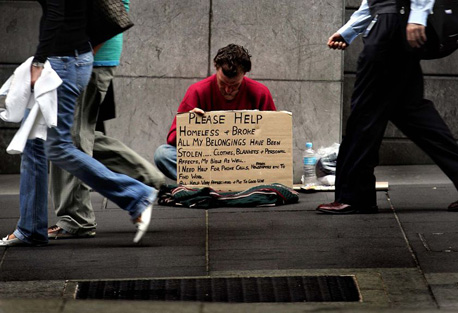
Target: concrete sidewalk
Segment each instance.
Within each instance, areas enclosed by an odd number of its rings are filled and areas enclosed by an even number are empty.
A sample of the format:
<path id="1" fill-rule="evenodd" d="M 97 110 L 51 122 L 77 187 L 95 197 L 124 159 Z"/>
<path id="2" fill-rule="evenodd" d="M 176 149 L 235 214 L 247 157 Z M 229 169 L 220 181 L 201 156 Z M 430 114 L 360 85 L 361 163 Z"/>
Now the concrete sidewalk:
<path id="1" fill-rule="evenodd" d="M 333 201 L 333 192 L 302 193 L 298 204 L 269 208 L 228 208 L 207 210 L 155 207 L 151 229 L 140 246 L 133 245 L 132 240 L 135 230 L 126 213 L 111 203 L 104 209 L 100 195 L 92 195 L 98 221 L 97 236 L 92 239 L 52 240 L 46 247 L 20 247 L 0 248 L 0 312 L 241 312 L 302 312 L 306 311 L 373 312 L 426 312 L 442 310 L 458 311 L 458 213 L 446 212 L 448 204 L 458 199 L 458 194 L 448 179 L 434 166 L 399 166 L 377 168 L 377 180 L 390 182 L 389 192 L 378 192 L 379 214 L 336 216 L 316 214 L 314 209 L 318 204 Z M 211 277 L 320 276 L 336 276 L 347 275 L 354 276 L 359 289 L 361 302 L 328 302 L 236 304 L 193 302 L 117 301 L 99 300 L 73 300 L 76 283 L 88 280 L 104 280 Z M 2 237 L 13 230 L 19 216 L 18 175 L 0 176 L 0 233 Z M 49 211 L 50 226 L 56 221 L 54 213 Z"/>

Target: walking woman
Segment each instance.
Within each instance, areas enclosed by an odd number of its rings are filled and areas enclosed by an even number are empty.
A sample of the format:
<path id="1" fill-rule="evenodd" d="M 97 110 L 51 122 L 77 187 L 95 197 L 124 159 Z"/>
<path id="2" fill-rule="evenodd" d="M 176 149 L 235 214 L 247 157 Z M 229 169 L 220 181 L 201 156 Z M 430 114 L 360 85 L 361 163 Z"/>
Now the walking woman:
<path id="1" fill-rule="evenodd" d="M 93 0 L 37 0 L 44 11 L 40 22 L 39 43 L 31 67 L 31 89 L 39 79 L 44 67 L 50 65 L 63 82 L 57 89 L 58 108 L 57 127 L 48 129 L 46 142 L 40 139 L 28 140 L 22 156 L 20 187 L 20 218 L 15 231 L 0 240 L 0 246 L 10 246 L 22 244 L 41 245 L 48 243 L 47 221 L 48 197 L 47 183 L 48 177 L 48 159 L 56 165 L 77 177 L 86 184 L 128 212 L 137 229 L 133 242 L 138 242 L 146 232 L 150 221 L 153 204 L 157 191 L 125 175 L 112 172 L 96 160 L 76 148 L 73 144 L 70 131 L 72 126 L 76 100 L 89 81 L 92 69 L 93 54 L 87 31 L 88 18 Z"/>

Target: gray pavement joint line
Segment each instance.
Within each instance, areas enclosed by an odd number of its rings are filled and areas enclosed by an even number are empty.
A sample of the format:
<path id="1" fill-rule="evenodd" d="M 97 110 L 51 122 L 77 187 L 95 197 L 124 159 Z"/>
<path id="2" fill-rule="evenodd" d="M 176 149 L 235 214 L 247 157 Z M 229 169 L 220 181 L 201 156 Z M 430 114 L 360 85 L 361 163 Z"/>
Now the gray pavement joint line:
<path id="1" fill-rule="evenodd" d="M 206 273 L 208 277 L 209 275 L 210 268 L 209 261 L 209 219 L 208 210 L 205 210 L 205 221 L 206 229 L 205 250 L 206 268 Z"/>
<path id="2" fill-rule="evenodd" d="M 79 281 L 83 281 L 84 280 L 72 281 L 67 280 L 65 284 L 64 295 L 63 293 L 63 298 L 68 300 L 72 300 L 76 299 L 76 296 L 78 284 Z"/>
<path id="3" fill-rule="evenodd" d="M 63 299 L 58 311 L 59 313 L 63 313 L 65 311 L 65 307 L 67 302 L 67 299 Z"/>
<path id="4" fill-rule="evenodd" d="M 208 18 L 209 16 L 208 25 L 208 57 L 207 72 L 207 76 L 209 76 L 211 75 L 212 61 L 211 51 L 212 43 L 212 38 L 213 10 L 213 2 L 214 1 L 210 0 L 209 5 Z"/>
<path id="5" fill-rule="evenodd" d="M 108 200 L 105 196 L 102 201 L 101 208 L 101 210 L 103 210 L 107 209 L 108 201 Z"/>
<path id="6" fill-rule="evenodd" d="M 0 272 L 1 272 L 3 265 L 5 258 L 6 260 L 6 256 L 8 248 L 9 247 L 6 247 L 3 254 L 1 259 L 0 262 Z"/>
<path id="7" fill-rule="evenodd" d="M 392 302 L 389 296 L 389 291 L 387 285 L 387 284 L 384 279 L 383 275 L 379 272 L 377 274 L 379 277 L 380 278 L 383 290 L 383 291 L 388 303 L 389 303 L 391 306 Z M 361 294 L 361 291 L 360 292 Z"/>
<path id="8" fill-rule="evenodd" d="M 418 233 L 418 235 L 423 245 L 427 251 L 431 251 L 431 250 L 427 242 L 422 233 Z"/>
<path id="9" fill-rule="evenodd" d="M 440 306 L 425 275 L 421 267 L 418 259 L 407 237 L 407 235 L 404 229 L 390 198 L 389 192 L 386 193 L 387 197 L 387 201 L 388 201 L 396 221 L 401 231 L 403 237 L 406 243 L 410 253 L 416 265 L 416 266 L 422 277 L 426 286 L 427 286 L 429 293 L 433 300 L 436 305 L 437 308 L 440 309 Z"/>
<path id="10" fill-rule="evenodd" d="M 255 213 L 257 214 L 269 212 L 267 213 L 285 213 L 283 212 L 290 213 L 308 211 L 315 212 L 316 210 L 315 208 L 311 209 L 305 209 L 301 208 L 293 209 L 284 209 L 276 211 L 272 211 L 272 207 L 269 208 L 271 209 L 259 209 L 262 207 L 256 207 L 252 208 L 244 208 L 247 209 L 246 211 L 236 210 L 231 211 L 227 210 L 214 211 L 212 214 L 250 214 Z"/>

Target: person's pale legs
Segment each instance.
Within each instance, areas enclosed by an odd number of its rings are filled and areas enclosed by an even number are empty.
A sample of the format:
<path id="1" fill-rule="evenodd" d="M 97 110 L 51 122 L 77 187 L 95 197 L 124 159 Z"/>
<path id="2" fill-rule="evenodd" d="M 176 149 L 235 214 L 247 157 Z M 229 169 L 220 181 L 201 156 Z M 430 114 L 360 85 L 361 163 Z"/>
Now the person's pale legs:
<path id="1" fill-rule="evenodd" d="M 161 186 L 165 184 L 165 177 L 153 164 L 141 156 L 136 152 L 120 141 L 115 138 L 107 136 L 101 132 L 96 131 L 93 152 L 93 157 L 109 168 L 111 170 L 115 172 L 124 174 L 156 189 L 160 189 Z"/>

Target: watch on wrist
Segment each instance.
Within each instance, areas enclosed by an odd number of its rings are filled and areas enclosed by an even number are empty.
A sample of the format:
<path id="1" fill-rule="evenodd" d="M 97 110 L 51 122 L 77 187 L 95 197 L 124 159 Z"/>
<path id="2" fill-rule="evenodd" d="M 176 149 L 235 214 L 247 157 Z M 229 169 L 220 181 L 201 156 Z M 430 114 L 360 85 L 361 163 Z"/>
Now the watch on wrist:
<path id="1" fill-rule="evenodd" d="M 44 67 L 44 63 L 40 62 L 35 62 L 37 61 L 33 62 L 32 61 L 32 65 L 33 67 L 42 68 Z"/>

